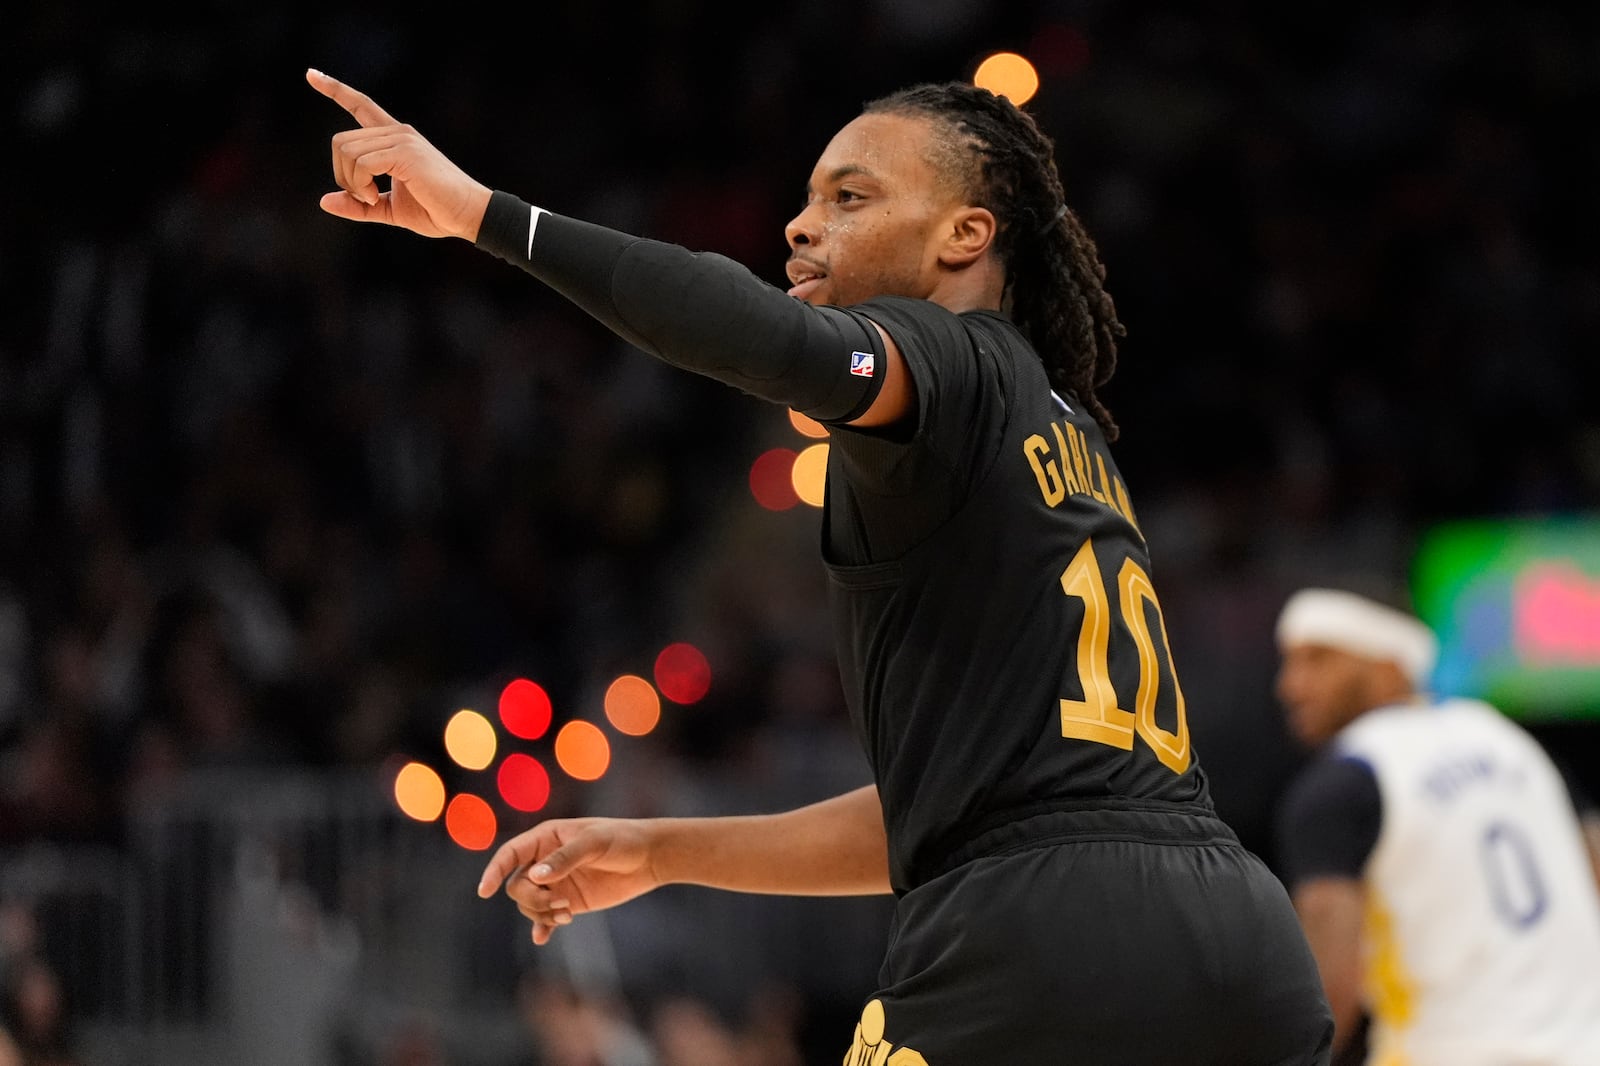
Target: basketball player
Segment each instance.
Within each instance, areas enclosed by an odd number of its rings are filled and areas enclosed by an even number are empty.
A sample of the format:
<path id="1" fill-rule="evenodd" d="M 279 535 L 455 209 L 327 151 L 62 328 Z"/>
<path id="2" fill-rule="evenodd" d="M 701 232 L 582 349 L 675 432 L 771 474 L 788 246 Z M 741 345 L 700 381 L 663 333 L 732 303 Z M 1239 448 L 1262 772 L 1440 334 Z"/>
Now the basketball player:
<path id="1" fill-rule="evenodd" d="M 1600 1063 L 1600 893 L 1580 822 L 1563 778 L 1534 738 L 1486 703 L 1461 699 L 1431 701 L 1420 693 L 1437 654 L 1433 633 L 1411 615 L 1342 590 L 1305 589 L 1288 599 L 1276 630 L 1282 657 L 1277 689 L 1298 739 L 1323 751 L 1291 786 L 1280 814 L 1279 849 L 1284 874 L 1318 962 L 1343 1049 L 1364 1011 L 1370 1016 L 1369 1063 L 1414 1066 L 1571 1065 Z"/>
<path id="2" fill-rule="evenodd" d="M 1215 815 L 1192 745 L 1143 536 L 1108 443 L 1117 431 L 1096 390 L 1110 378 L 1121 332 L 1094 245 L 1064 201 L 1050 142 L 1029 116 L 1002 98 L 963 83 L 915 87 L 870 104 L 827 144 L 806 185 L 804 208 L 788 225 L 788 293 L 731 261 L 556 215 L 478 183 L 361 93 L 313 70 L 310 84 L 346 108 L 360 126 L 332 138 L 336 191 L 321 200 L 329 214 L 467 240 L 525 270 L 646 353 L 821 420 L 833 428 L 821 536 L 845 690 L 876 784 L 787 814 L 709 819 L 548 821 L 505 843 L 485 868 L 480 894 L 505 886 L 541 943 L 575 917 L 676 881 L 765 894 L 896 894 L 895 936 L 844 1061 L 852 1066 L 954 1066 L 1078 1062 L 1113 1066 L 1325 1063 L 1332 1027 L 1311 956 L 1282 885 Z"/>

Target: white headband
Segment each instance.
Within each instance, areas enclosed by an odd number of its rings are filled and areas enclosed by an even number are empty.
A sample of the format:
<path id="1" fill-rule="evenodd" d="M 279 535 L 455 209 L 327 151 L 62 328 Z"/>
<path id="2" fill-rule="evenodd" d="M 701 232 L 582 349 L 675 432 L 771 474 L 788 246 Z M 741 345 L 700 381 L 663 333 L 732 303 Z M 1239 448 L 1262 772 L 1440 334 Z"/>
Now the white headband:
<path id="1" fill-rule="evenodd" d="M 1368 658 L 1395 662 L 1415 687 L 1425 683 L 1434 665 L 1438 650 L 1437 638 L 1429 628 L 1410 615 L 1349 592 L 1316 588 L 1300 590 L 1290 597 L 1278 619 L 1276 635 L 1279 648 L 1302 644 L 1323 645 Z"/>

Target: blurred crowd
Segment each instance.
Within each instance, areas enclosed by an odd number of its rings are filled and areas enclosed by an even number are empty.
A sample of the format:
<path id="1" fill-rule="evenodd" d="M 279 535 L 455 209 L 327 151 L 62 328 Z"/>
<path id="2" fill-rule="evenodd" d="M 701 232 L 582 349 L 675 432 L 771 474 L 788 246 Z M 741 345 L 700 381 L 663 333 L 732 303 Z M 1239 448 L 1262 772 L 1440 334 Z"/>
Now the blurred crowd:
<path id="1" fill-rule="evenodd" d="M 784 415 L 720 385 L 656 366 L 512 269 L 466 246 L 338 222 L 316 210 L 329 179 L 327 138 L 347 120 L 300 81 L 313 64 L 369 92 L 479 178 L 551 209 L 732 256 L 776 281 L 785 255 L 782 233 L 820 146 L 865 100 L 911 81 L 964 77 L 991 47 L 1024 51 L 1044 78 L 1030 108 L 1056 141 L 1067 193 L 1098 240 L 1128 337 L 1107 400 L 1124 429 L 1118 455 L 1148 536 L 1196 739 L 1223 812 L 1270 862 L 1268 808 L 1296 761 L 1271 703 L 1271 621 L 1289 588 L 1356 575 L 1400 585 L 1419 531 L 1450 517 L 1592 508 L 1600 497 L 1600 419 L 1593 406 L 1600 337 L 1600 150 L 1587 130 L 1600 97 L 1600 14 L 1585 6 L 1342 5 L 1309 19 L 1297 9 L 1058 0 L 996 5 L 901 0 L 753 7 L 728 22 L 703 0 L 648 2 L 625 26 L 599 5 L 559 4 L 456 20 L 360 9 L 206 5 L 192 18 L 64 1 L 14 12 L 6 36 L 0 343 L 0 848 L 121 845 L 128 813 L 188 769 L 239 766 L 379 766 L 397 753 L 438 759 L 438 732 L 461 690 L 533 676 L 551 692 L 559 715 L 593 715 L 597 687 L 619 672 L 643 672 L 668 640 L 694 640 L 713 663 L 712 695 L 669 715 L 652 750 L 702 790 L 697 809 L 777 808 L 865 780 L 833 675 L 812 509 L 763 512 L 745 486 L 748 465 L 765 447 L 799 445 Z M 543 1026 L 543 1064 L 797 1062 L 795 1004 L 776 994 L 733 1024 L 690 995 L 618 1011 L 532 977 L 521 1002 Z M 12 1037 L 51 973 L 37 950 L 2 958 Z M 552 800 L 622 812 L 682 807 L 642 784 L 612 783 Z M 435 1062 L 422 1031 L 389 1064 Z"/>

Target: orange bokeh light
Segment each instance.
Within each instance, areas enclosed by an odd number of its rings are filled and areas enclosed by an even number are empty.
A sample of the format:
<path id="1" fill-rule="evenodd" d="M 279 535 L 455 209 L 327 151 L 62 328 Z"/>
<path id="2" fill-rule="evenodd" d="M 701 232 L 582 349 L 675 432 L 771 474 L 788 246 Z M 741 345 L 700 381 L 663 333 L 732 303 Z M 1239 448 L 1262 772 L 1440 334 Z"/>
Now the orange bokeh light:
<path id="1" fill-rule="evenodd" d="M 826 426 L 804 414 L 800 412 L 790 409 L 788 413 L 789 420 L 794 428 L 804 436 L 811 438 L 823 438 L 829 436 L 829 431 Z"/>
<path id="2" fill-rule="evenodd" d="M 605 692 L 604 707 L 606 717 L 617 730 L 630 736 L 644 736 L 651 732 L 659 722 L 661 714 L 660 699 L 650 681 L 635 675 L 622 675 L 614 680 Z"/>
<path id="3" fill-rule="evenodd" d="M 1032 63 L 1021 55 L 1011 52 L 997 52 L 985 58 L 976 69 L 973 80 L 975 85 L 1010 100 L 1014 104 L 1020 107 L 1035 95 L 1040 83 L 1038 74 Z"/>
<path id="4" fill-rule="evenodd" d="M 610 745 L 603 732 L 596 726 L 586 721 L 574 720 L 563 726 L 556 736 L 554 747 L 557 763 L 565 773 L 576 780 L 593 781 L 604 775 L 610 764 Z"/>
<path id="5" fill-rule="evenodd" d="M 497 830 L 497 822 L 493 811 L 487 802 L 476 795 L 465 793 L 453 797 L 445 813 L 445 822 L 449 835 L 454 842 L 465 849 L 479 851 L 487 849 L 493 843 Z"/>
<path id="6" fill-rule="evenodd" d="M 823 503 L 829 445 L 824 442 L 808 446 L 795 459 L 791 476 L 793 490 L 801 501 L 813 507 L 821 507 Z"/>
<path id="7" fill-rule="evenodd" d="M 409 762 L 396 775 L 393 792 L 398 806 L 405 815 L 419 821 L 430 822 L 438 819 L 445 806 L 445 787 L 439 774 L 430 767 L 418 762 Z"/>

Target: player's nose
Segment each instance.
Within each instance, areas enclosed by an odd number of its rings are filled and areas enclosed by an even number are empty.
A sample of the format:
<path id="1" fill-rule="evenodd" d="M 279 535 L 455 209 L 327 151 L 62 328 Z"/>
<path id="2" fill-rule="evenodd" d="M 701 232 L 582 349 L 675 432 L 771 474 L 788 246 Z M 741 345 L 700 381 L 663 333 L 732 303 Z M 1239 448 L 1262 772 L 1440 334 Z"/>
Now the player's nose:
<path id="1" fill-rule="evenodd" d="M 821 231 L 820 221 L 814 205 L 808 204 L 792 219 L 788 222 L 785 228 L 786 239 L 792 250 L 817 244 Z"/>

